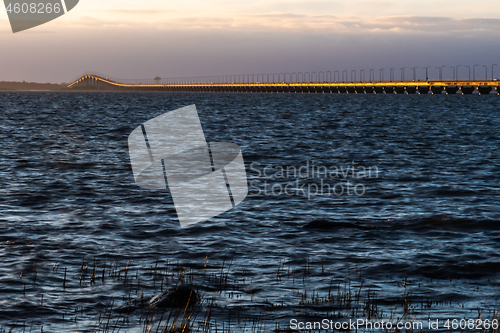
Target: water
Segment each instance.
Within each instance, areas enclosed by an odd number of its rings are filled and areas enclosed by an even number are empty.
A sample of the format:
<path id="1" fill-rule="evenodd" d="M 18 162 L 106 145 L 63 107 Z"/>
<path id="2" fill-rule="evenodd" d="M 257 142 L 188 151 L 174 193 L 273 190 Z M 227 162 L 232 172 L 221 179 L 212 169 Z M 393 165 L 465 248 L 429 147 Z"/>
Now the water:
<path id="1" fill-rule="evenodd" d="M 0 200 L 0 291 L 0 330 L 60 332 L 114 331 L 137 332 L 156 330 L 163 310 L 141 309 L 126 315 L 114 310 L 127 304 L 127 300 L 148 298 L 179 284 L 194 285 L 202 300 L 189 320 L 195 331 L 206 328 L 239 332 L 289 327 L 291 318 L 304 321 L 364 319 L 394 321 L 438 319 L 459 319 L 494 318 L 500 289 L 499 270 L 500 211 L 498 205 L 500 178 L 500 99 L 496 96 L 262 94 L 84 93 L 17 92 L 0 94 L 1 129 Z M 134 184 L 128 153 L 127 137 L 134 128 L 159 114 L 195 103 L 208 141 L 234 142 L 242 148 L 251 192 L 245 201 L 230 211 L 190 228 L 180 228 L 169 192 L 144 190 Z M 317 192 L 325 183 L 343 193 Z M 360 177 L 361 167 L 372 168 L 370 177 Z M 338 178 L 330 178 L 334 166 L 339 169 Z"/>

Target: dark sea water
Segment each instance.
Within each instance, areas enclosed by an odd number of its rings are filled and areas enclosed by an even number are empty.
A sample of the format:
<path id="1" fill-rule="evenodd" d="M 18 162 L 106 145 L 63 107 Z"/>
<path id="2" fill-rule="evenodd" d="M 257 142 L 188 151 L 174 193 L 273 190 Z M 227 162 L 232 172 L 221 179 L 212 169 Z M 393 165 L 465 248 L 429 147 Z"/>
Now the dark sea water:
<path id="1" fill-rule="evenodd" d="M 405 95 L 90 93 L 0 92 L 0 224 L 0 332 L 157 332 L 189 322 L 192 331 L 271 332 L 278 327 L 290 327 L 290 320 L 309 321 L 331 320 L 338 322 L 360 319 L 376 321 L 423 321 L 440 319 L 441 331 L 446 319 L 494 319 L 500 303 L 500 96 Z M 208 141 L 233 142 L 239 145 L 244 157 L 250 189 L 248 197 L 237 207 L 205 222 L 181 229 L 169 190 L 146 190 L 135 185 L 126 142 L 131 131 L 154 116 L 195 103 Z M 180 284 L 193 286 L 201 299 L 194 309 L 138 309 L 127 314 L 120 310 L 129 303 L 136 304 Z M 325 192 L 326 183 L 337 193 Z M 364 167 L 372 174 L 359 174 Z M 331 170 L 341 170 L 334 179 Z"/>

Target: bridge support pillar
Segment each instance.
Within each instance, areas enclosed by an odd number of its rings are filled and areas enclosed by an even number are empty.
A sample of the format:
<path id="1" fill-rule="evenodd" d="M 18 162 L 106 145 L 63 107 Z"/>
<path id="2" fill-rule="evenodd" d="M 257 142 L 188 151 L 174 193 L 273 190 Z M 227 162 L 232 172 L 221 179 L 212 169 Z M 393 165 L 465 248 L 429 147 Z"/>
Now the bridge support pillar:
<path id="1" fill-rule="evenodd" d="M 431 89 L 432 93 L 435 94 L 441 94 L 443 92 L 444 88 L 443 86 L 432 86 Z"/>
<path id="2" fill-rule="evenodd" d="M 459 89 L 459 87 L 457 86 L 447 86 L 445 89 L 446 93 L 449 94 L 456 94 Z"/>
<path id="3" fill-rule="evenodd" d="M 428 94 L 430 89 L 429 86 L 419 86 L 418 89 L 419 94 Z"/>
<path id="4" fill-rule="evenodd" d="M 461 89 L 462 94 L 472 94 L 474 92 L 475 88 L 474 86 L 462 86 Z"/>
<path id="5" fill-rule="evenodd" d="M 407 86 L 406 89 L 407 94 L 415 94 L 417 90 L 417 87 L 415 86 Z"/>
<path id="6" fill-rule="evenodd" d="M 405 87 L 403 86 L 396 86 L 395 88 L 396 94 L 405 94 Z"/>
<path id="7" fill-rule="evenodd" d="M 480 96 L 482 94 L 489 94 L 491 92 L 492 88 L 491 86 L 479 86 L 478 88 Z"/>

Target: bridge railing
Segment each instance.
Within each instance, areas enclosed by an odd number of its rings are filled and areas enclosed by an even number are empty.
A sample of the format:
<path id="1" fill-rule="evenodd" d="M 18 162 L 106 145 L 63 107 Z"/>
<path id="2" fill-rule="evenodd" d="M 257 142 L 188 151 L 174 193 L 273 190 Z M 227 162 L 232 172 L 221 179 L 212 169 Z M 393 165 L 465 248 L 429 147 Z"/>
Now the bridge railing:
<path id="1" fill-rule="evenodd" d="M 107 80 L 118 83 L 139 85 L 170 84 L 226 84 L 289 83 L 293 82 L 298 83 L 341 83 L 398 82 L 407 82 L 412 80 L 404 80 L 405 75 L 405 66 L 401 70 L 401 79 L 395 79 L 395 68 L 391 68 L 389 72 L 390 80 L 385 82 L 384 77 L 385 68 L 380 69 L 378 79 L 375 78 L 375 70 L 371 68 L 368 72 L 368 80 L 366 80 L 365 70 L 361 69 L 358 76 L 356 70 L 338 70 L 318 71 L 288 72 L 253 74 L 235 74 L 227 75 L 205 76 L 176 77 L 140 79 L 125 79 L 112 77 L 105 74 L 94 71 L 85 72 L 73 81 L 73 82 L 85 75 L 94 75 Z M 488 80 L 487 72 L 480 79 L 474 70 L 472 80 L 469 73 L 468 79 L 459 79 L 458 74 L 458 66 L 453 69 L 453 79 L 443 79 L 442 67 L 437 73 L 440 81 L 493 81 L 499 79 L 494 79 L 494 64 L 491 68 L 491 80 Z M 417 80 L 416 69 L 419 67 L 413 67 L 413 82 L 424 81 L 422 82 L 430 81 L 426 67 L 422 67 L 425 71 L 425 79 Z"/>
<path id="2" fill-rule="evenodd" d="M 72 80 L 71 82 L 74 82 L 79 79 L 85 76 L 89 75 L 94 76 L 113 82 L 125 84 L 156 84 L 156 82 L 158 82 L 153 79 L 126 79 L 113 77 L 96 71 L 88 71 L 81 74 Z"/>

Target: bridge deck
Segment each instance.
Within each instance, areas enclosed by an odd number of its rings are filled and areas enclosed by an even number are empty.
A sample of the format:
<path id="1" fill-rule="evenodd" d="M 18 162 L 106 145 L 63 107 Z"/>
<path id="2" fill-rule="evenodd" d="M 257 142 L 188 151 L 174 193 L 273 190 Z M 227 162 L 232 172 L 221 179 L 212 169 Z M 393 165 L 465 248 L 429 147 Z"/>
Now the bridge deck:
<path id="1" fill-rule="evenodd" d="M 480 88 L 486 88 L 491 87 L 497 91 L 500 85 L 500 81 L 496 80 L 468 80 L 426 81 L 385 81 L 369 82 L 365 81 L 351 82 L 248 82 L 226 83 L 170 83 L 166 84 L 136 83 L 123 83 L 104 78 L 94 75 L 85 75 L 68 85 L 69 88 L 94 86 L 103 88 L 108 87 L 136 89 L 137 88 L 141 89 L 162 90 L 193 89 L 203 91 L 259 91 L 254 88 L 260 88 L 264 91 L 277 89 L 289 92 L 298 88 L 343 88 L 347 89 L 366 88 L 371 89 L 393 87 L 394 89 L 419 88 L 424 92 L 426 87 L 431 91 L 447 89 L 455 87 L 459 89 L 463 87 Z"/>

